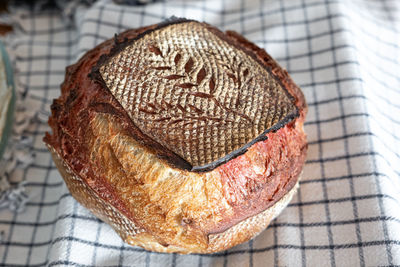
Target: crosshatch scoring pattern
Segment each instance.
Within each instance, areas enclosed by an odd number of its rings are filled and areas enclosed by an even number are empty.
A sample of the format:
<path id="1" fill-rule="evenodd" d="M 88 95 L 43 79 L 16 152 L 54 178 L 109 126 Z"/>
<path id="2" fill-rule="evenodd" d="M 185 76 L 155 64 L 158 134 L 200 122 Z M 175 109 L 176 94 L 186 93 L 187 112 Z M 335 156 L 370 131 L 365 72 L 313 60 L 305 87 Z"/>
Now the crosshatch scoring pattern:
<path id="1" fill-rule="evenodd" d="M 336 0 L 252 1 L 236 0 L 199 1 L 171 1 L 140 6 L 122 7 L 105 1 L 95 4 L 76 19 L 78 27 L 67 26 L 58 12 L 33 13 L 24 11 L 17 14 L 15 19 L 23 33 L 18 34 L 8 42 L 8 49 L 16 55 L 14 65 L 19 71 L 18 79 L 27 92 L 32 108 L 39 109 L 48 114 L 51 100 L 59 95 L 59 85 L 62 81 L 65 67 L 75 61 L 87 50 L 123 30 L 158 22 L 173 15 L 205 21 L 222 29 L 234 29 L 264 48 L 286 68 L 304 92 L 309 105 L 306 127 L 309 143 L 309 151 L 298 193 L 283 213 L 270 225 L 269 229 L 253 240 L 227 251 L 211 255 L 184 255 L 151 253 L 124 244 L 111 228 L 94 217 L 70 196 L 41 139 L 48 128 L 44 121 L 35 121 L 27 132 L 35 140 L 31 150 L 37 155 L 34 164 L 24 171 L 23 179 L 27 181 L 31 199 L 25 213 L 13 214 L 3 209 L 0 213 L 0 229 L 5 232 L 0 251 L 0 266 L 153 266 L 378 266 L 400 266 L 400 185 L 399 181 L 400 165 L 400 122 L 397 115 L 400 110 L 400 77 L 398 73 L 400 62 L 399 4 L 395 1 L 356 0 L 352 1 Z"/>
<path id="2" fill-rule="evenodd" d="M 165 26 L 143 36 L 114 55 L 99 67 L 98 71 L 109 90 L 128 113 L 133 122 L 145 134 L 155 140 L 163 140 L 161 144 L 180 156 L 190 164 L 193 170 L 212 169 L 224 162 L 219 159 L 229 158 L 243 150 L 243 146 L 258 139 L 260 135 L 274 128 L 280 127 L 298 115 L 294 101 L 288 93 L 272 75 L 269 71 L 243 51 L 230 44 L 204 25 L 194 21 L 186 21 Z"/>

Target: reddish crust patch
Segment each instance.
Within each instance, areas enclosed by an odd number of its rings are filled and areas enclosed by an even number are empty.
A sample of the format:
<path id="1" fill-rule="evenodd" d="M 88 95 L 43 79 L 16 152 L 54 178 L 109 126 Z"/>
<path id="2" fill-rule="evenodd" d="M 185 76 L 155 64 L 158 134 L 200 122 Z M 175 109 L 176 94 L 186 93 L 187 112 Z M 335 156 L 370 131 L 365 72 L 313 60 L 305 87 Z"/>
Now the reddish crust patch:
<path id="1" fill-rule="evenodd" d="M 285 169 L 290 168 L 293 163 L 292 161 L 300 157 L 305 135 L 299 135 L 297 131 L 290 126 L 286 126 L 275 133 L 267 133 L 268 139 L 264 141 L 256 143 L 248 152 L 241 156 L 234 159 L 219 167 L 218 170 L 221 174 L 225 197 L 232 206 L 237 206 L 249 199 L 249 197 L 267 187 L 269 187 L 263 198 L 270 201 L 274 198 L 274 196 L 280 189 L 284 188 L 290 177 L 282 177 L 282 173 Z M 278 182 L 272 182 L 277 174 L 281 177 Z"/>
<path id="2" fill-rule="evenodd" d="M 287 125 L 278 131 L 267 134 L 268 139 L 253 145 L 248 152 L 222 165 L 216 169 L 221 175 L 221 181 L 223 185 L 225 197 L 234 210 L 234 215 L 228 217 L 217 227 L 213 229 L 212 233 L 222 232 L 239 222 L 245 219 L 255 215 L 269 208 L 282 198 L 296 183 L 305 160 L 307 147 L 305 134 L 291 125 Z"/>

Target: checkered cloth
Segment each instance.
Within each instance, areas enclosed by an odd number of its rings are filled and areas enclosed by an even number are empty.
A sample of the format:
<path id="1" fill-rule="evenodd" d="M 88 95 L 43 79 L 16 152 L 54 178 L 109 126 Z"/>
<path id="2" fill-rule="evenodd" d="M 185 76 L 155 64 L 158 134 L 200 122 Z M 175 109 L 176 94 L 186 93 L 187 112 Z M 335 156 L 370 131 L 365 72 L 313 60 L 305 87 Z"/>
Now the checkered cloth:
<path id="1" fill-rule="evenodd" d="M 74 23 L 67 22 L 58 10 L 42 12 L 18 10 L 14 13 L 15 33 L 8 41 L 8 48 L 14 59 L 20 85 L 25 88 L 30 109 L 39 111 L 43 118 L 35 120 L 25 133 L 34 139 L 31 150 L 36 156 L 33 164 L 21 174 L 31 198 L 24 213 L 13 213 L 7 210 L 0 210 L 0 230 L 4 233 L 0 251 L 0 266 L 257 266 L 389 266 L 400 265 L 400 121 L 400 2 L 393 0 L 281 0 L 248 1 L 240 0 L 181 1 L 155 2 L 138 6 L 119 6 L 109 1 L 97 2 L 89 8 L 80 7 L 75 10 Z M 305 128 L 309 142 L 309 150 L 299 191 L 287 208 L 263 233 L 253 240 L 224 252 L 211 255 L 184 255 L 147 252 L 140 248 L 126 245 L 110 227 L 97 219 L 70 196 L 42 141 L 42 137 L 49 128 L 46 121 L 52 99 L 58 97 L 66 66 L 73 63 L 89 49 L 123 30 L 159 22 L 173 15 L 204 21 L 223 29 L 233 29 L 265 49 L 289 72 L 305 94 L 309 107 Z"/>

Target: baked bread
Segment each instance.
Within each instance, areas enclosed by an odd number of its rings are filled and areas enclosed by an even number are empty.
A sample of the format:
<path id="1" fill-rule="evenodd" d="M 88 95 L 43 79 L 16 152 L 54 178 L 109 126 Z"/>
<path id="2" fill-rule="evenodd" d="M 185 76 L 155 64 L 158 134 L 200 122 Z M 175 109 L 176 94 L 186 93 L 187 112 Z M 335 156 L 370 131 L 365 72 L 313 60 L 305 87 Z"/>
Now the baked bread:
<path id="1" fill-rule="evenodd" d="M 87 53 L 75 64 L 67 68 L 61 96 L 53 102 L 49 122 L 53 134 L 47 133 L 44 139 L 72 195 L 99 218 L 112 226 L 127 243 L 157 252 L 211 253 L 227 249 L 252 238 L 266 228 L 269 223 L 288 203 L 295 192 L 305 158 L 307 147 L 303 124 L 307 109 L 303 94 L 286 72 L 263 50 L 232 31 L 222 32 L 208 24 L 184 19 L 173 19 L 163 23 L 126 31 L 99 45 Z"/>

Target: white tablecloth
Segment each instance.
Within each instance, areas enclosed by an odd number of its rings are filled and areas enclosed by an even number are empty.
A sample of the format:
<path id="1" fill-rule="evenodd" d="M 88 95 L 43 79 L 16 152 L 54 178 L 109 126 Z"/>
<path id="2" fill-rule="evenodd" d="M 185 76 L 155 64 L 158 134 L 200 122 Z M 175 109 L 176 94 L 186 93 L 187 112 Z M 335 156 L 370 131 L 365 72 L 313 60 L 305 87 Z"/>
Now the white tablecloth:
<path id="1" fill-rule="evenodd" d="M 7 48 L 13 56 L 19 84 L 27 92 L 26 102 L 30 110 L 49 115 L 49 104 L 60 94 L 59 85 L 63 81 L 65 66 L 74 62 L 86 51 L 123 30 L 159 22 L 173 15 L 205 21 L 223 29 L 233 29 L 267 50 L 291 75 L 304 92 L 309 106 L 306 127 L 309 143 L 309 150 L 299 191 L 287 208 L 263 233 L 253 240 L 224 252 L 211 255 L 183 255 L 146 252 L 142 248 L 125 245 L 113 230 L 76 202 L 68 192 L 42 141 L 43 134 L 49 129 L 43 116 L 38 116 L 24 134 L 32 138 L 31 152 L 35 152 L 35 159 L 30 167 L 15 174 L 27 182 L 26 187 L 30 198 L 24 212 L 15 213 L 5 209 L 0 210 L 0 229 L 3 233 L 0 249 L 0 266 L 279 266 L 378 266 L 400 265 L 400 118 L 400 2 L 392 0 L 303 0 L 283 1 L 265 0 L 253 1 L 235 0 L 194 0 L 157 2 L 139 6 L 118 6 L 109 1 L 100 1 L 87 8 L 80 6 L 72 13 L 73 24 L 56 9 L 29 11 L 23 8 L 13 10 L 14 35 L 7 39 Z"/>

